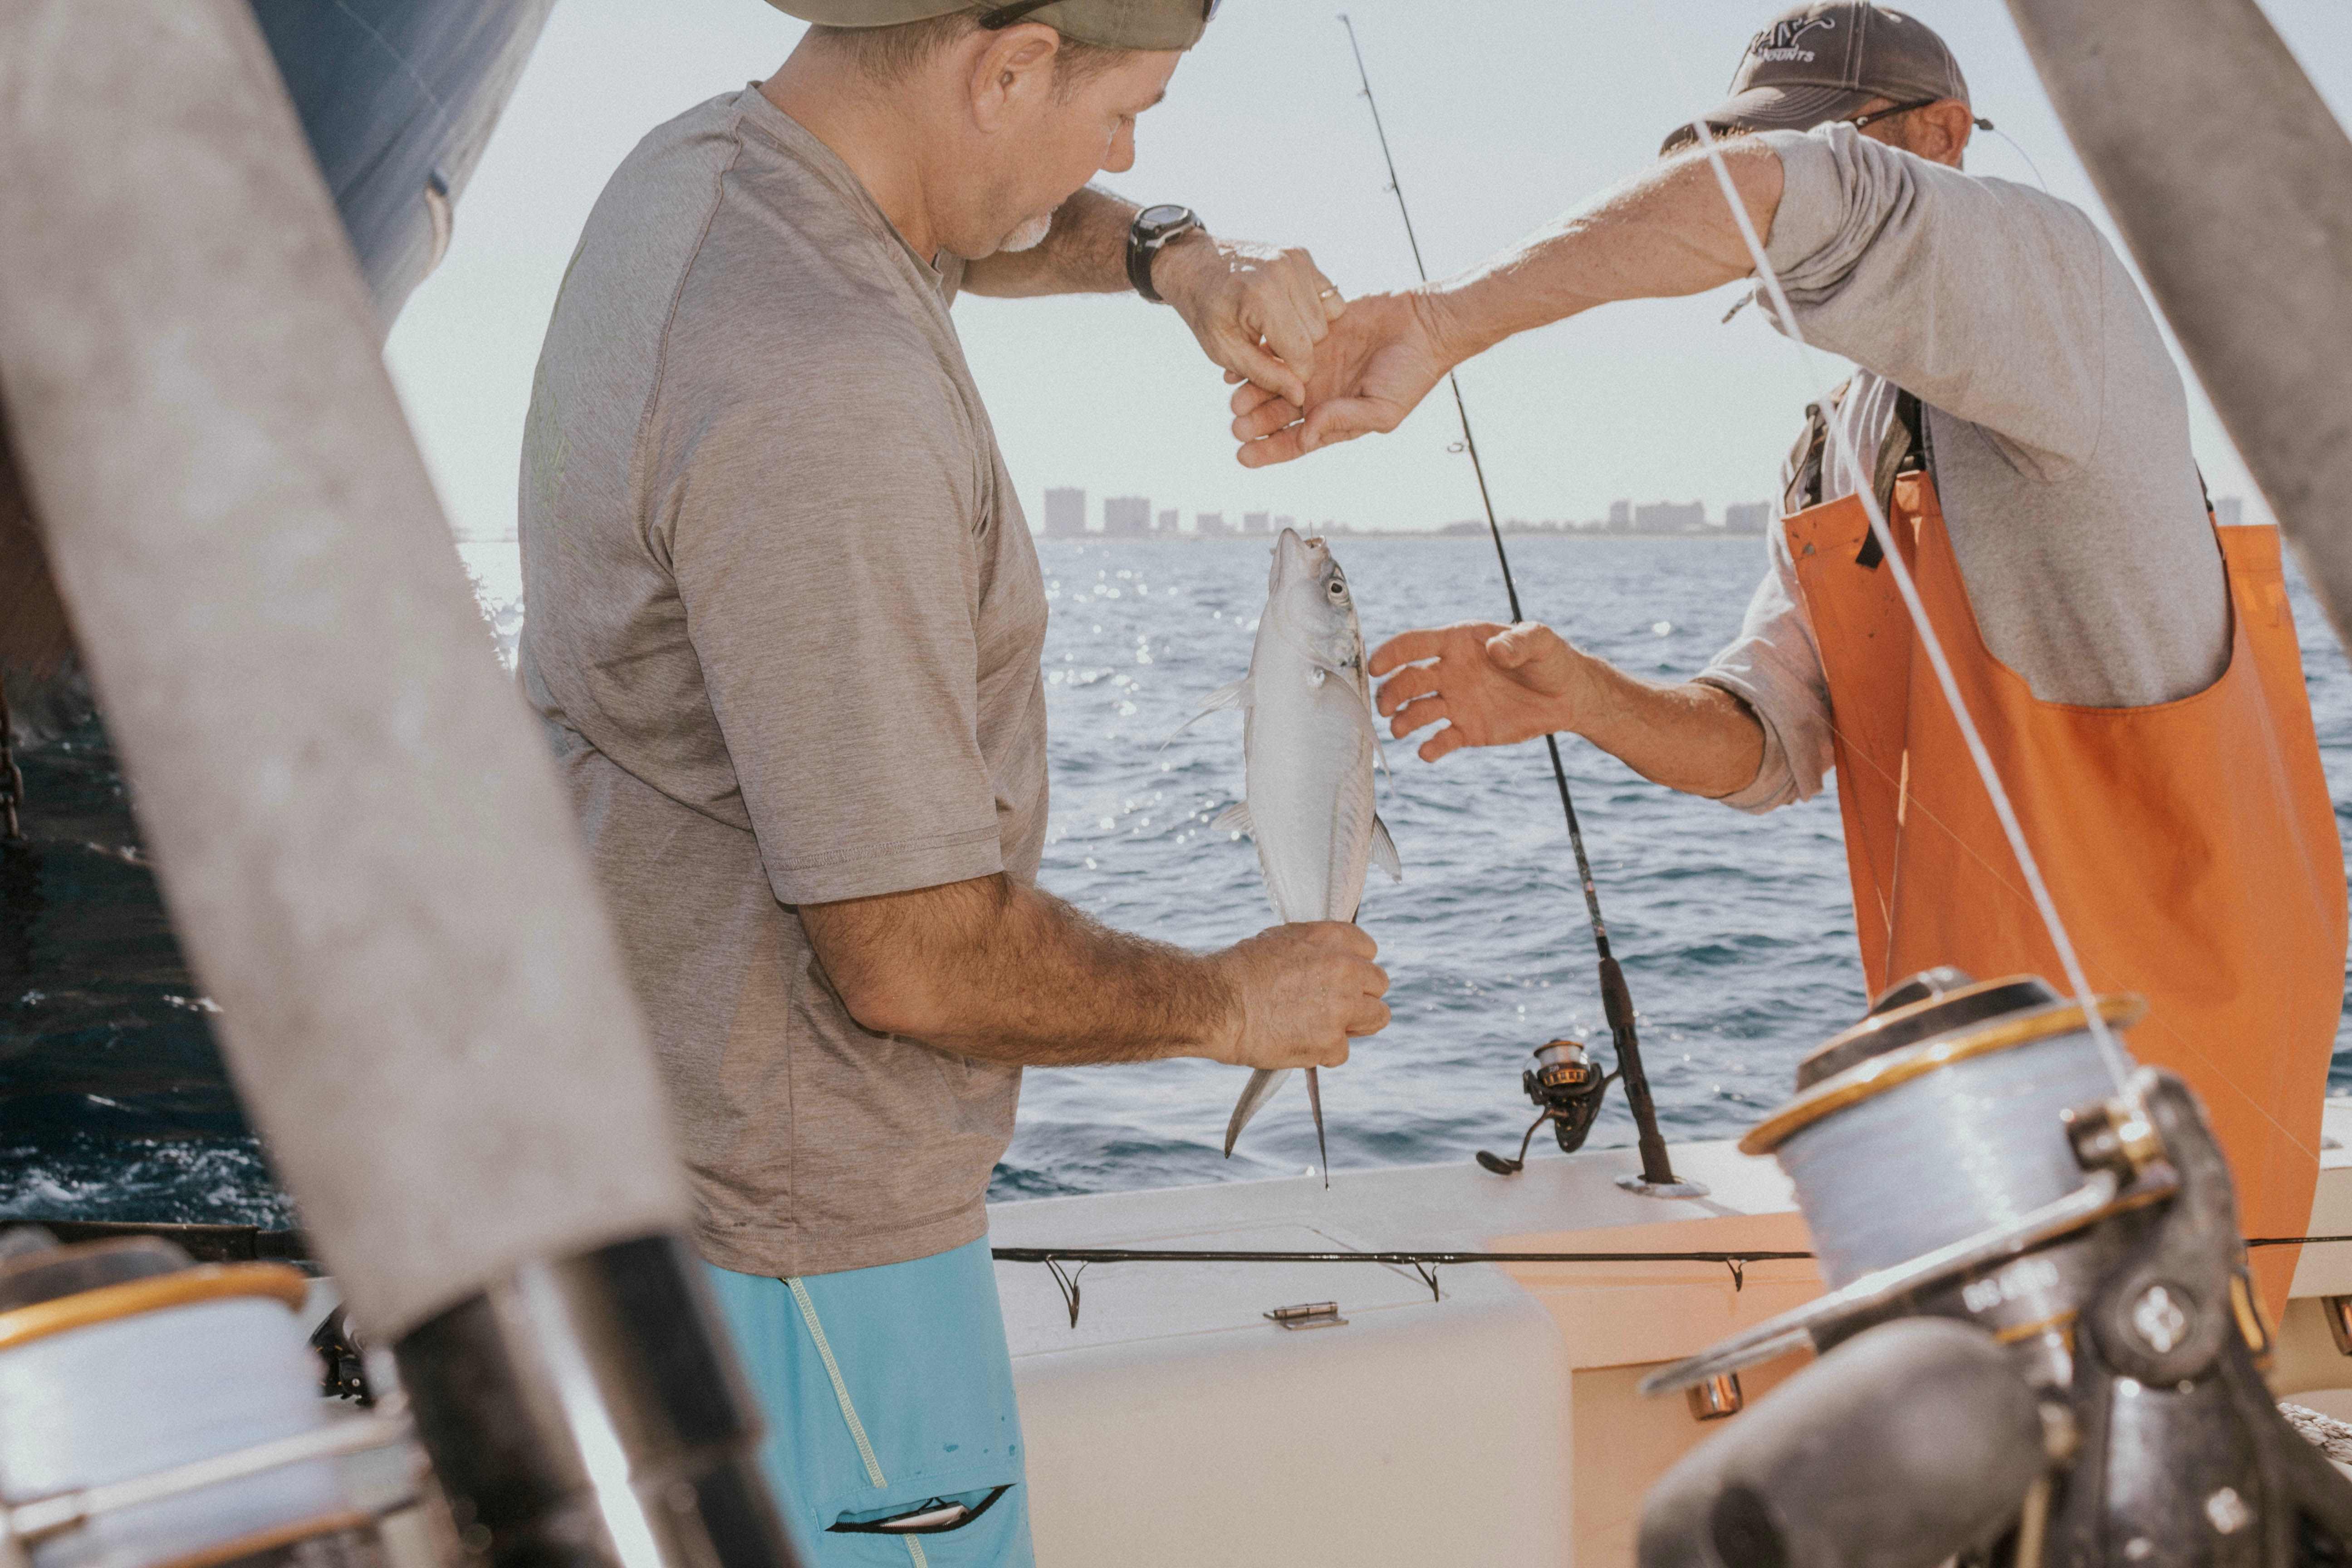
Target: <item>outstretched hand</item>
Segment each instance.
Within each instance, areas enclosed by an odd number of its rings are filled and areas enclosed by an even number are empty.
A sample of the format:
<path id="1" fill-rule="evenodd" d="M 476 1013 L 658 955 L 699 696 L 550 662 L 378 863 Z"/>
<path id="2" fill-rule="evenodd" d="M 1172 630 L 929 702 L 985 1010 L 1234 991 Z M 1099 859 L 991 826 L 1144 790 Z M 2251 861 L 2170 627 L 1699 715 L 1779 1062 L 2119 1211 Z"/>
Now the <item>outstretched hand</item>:
<path id="1" fill-rule="evenodd" d="M 1362 296 L 1350 301 L 1317 347 L 1302 400 L 1276 395 L 1255 383 L 1240 386 L 1232 401 L 1240 463 L 1250 468 L 1291 460 L 1317 449 L 1369 433 L 1392 431 L 1451 368 L 1428 317 L 1424 296 L 1409 293 Z"/>
<path id="2" fill-rule="evenodd" d="M 1418 749 L 1423 760 L 1433 763 L 1461 747 L 1507 744 L 1575 727 L 1576 690 L 1586 657 L 1547 626 L 1526 621 L 1510 626 L 1472 621 L 1441 628 L 1409 631 L 1385 642 L 1372 655 L 1367 669 L 1375 677 L 1386 677 L 1376 694 L 1379 712 L 1391 718 L 1391 732 L 1400 739 L 1441 720 L 1446 724 Z"/>

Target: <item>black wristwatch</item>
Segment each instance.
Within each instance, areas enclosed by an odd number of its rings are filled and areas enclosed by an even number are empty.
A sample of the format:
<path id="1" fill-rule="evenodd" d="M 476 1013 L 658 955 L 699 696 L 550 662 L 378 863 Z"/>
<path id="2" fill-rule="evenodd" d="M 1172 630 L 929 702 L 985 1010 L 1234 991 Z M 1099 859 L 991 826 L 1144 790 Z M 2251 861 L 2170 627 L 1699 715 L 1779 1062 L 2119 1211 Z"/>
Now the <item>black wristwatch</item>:
<path id="1" fill-rule="evenodd" d="M 1127 273 L 1137 293 L 1152 303 L 1165 302 L 1152 286 L 1150 270 L 1153 258 L 1170 243 L 1184 235 L 1203 230 L 1202 223 L 1192 210 L 1181 205 L 1167 204 L 1144 207 L 1134 218 L 1129 230 L 1126 256 Z"/>

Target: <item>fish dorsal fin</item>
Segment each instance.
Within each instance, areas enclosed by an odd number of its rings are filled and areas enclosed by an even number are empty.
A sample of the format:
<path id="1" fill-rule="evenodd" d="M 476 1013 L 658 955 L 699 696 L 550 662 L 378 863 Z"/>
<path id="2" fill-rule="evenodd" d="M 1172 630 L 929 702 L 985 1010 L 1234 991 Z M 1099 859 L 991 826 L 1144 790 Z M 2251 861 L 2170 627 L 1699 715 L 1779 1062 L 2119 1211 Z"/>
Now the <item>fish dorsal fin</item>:
<path id="1" fill-rule="evenodd" d="M 1212 713 L 1229 709 L 1248 709 L 1252 704 L 1250 675 L 1245 675 L 1212 691 L 1202 707 L 1162 741 L 1159 749 L 1162 749 L 1185 730 Z"/>
<path id="2" fill-rule="evenodd" d="M 1402 881 L 1401 860 L 1395 844 L 1384 822 L 1376 814 L 1373 820 L 1370 851 L 1372 862 L 1386 871 L 1393 880 Z"/>
<path id="3" fill-rule="evenodd" d="M 1210 824 L 1212 831 L 1255 835 L 1254 822 L 1246 801 L 1235 803 L 1218 815 Z"/>

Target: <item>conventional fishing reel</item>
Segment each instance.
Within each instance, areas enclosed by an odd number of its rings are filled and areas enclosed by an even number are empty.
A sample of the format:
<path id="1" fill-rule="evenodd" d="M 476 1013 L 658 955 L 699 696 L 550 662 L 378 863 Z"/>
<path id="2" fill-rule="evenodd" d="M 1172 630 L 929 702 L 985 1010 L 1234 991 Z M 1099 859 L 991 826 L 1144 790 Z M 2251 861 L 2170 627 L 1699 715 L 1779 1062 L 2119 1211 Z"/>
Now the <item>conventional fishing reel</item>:
<path id="1" fill-rule="evenodd" d="M 1643 1568 L 1927 1568 L 1951 1561 L 1969 1568 L 2271 1568 L 2352 1562 L 2352 1484 L 2282 1417 L 2261 1375 L 2272 1342 L 2250 1282 L 2228 1166 L 2193 1093 L 2173 1075 L 2138 1068 L 2121 1087 L 2083 1007 L 2032 976 L 1978 984 L 1948 969 L 1910 980 L 1800 1066 L 1797 1096 L 1742 1141 L 1743 1152 L 1776 1155 L 1811 1228 L 1828 1294 L 1644 1380 L 1645 1394 L 1693 1387 L 1793 1350 L 1819 1356 L 1662 1479 L 1646 1501 L 1638 1558 Z M 2145 1011 L 2136 996 L 2095 999 L 2105 1023 L 2126 1027 Z"/>
<path id="2" fill-rule="evenodd" d="M 1506 1158 L 1480 1150 L 1475 1156 L 1480 1166 L 1497 1174 L 1515 1174 L 1524 1168 L 1528 1150 L 1537 1131 L 1549 1122 L 1561 1152 L 1573 1154 L 1583 1146 L 1596 1122 L 1612 1075 L 1605 1074 L 1581 1041 L 1566 1038 L 1552 1040 L 1534 1050 L 1534 1064 L 1523 1072 L 1522 1089 L 1539 1110 L 1537 1119 L 1528 1126 L 1517 1158 Z"/>

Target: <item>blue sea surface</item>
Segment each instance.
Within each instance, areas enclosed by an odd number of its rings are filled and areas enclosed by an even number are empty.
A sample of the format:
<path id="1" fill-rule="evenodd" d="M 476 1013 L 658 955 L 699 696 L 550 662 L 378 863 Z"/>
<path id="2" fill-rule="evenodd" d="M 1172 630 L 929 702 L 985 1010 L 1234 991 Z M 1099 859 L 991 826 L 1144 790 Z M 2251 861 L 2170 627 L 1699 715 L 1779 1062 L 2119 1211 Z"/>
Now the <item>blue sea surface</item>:
<path id="1" fill-rule="evenodd" d="M 0 1215 L 289 1224 L 294 1216 L 240 1119 L 211 1039 L 212 1005 L 181 967 L 103 733 L 87 718 L 25 756 L 32 844 L 0 858 Z M 1604 1041 L 1590 932 L 1542 745 L 1458 753 L 1433 768 L 1393 742 L 1381 802 L 1405 867 L 1401 885 L 1374 873 L 1360 917 L 1390 967 L 1394 1023 L 1322 1081 L 1334 1168 L 1447 1161 L 1514 1146 L 1529 1115 L 1518 1080 L 1531 1047 L 1562 1035 Z M 1043 883 L 1108 923 L 1202 949 L 1240 941 L 1271 921 L 1251 844 L 1208 826 L 1243 785 L 1239 717 L 1219 713 L 1159 749 L 1213 688 L 1243 673 L 1265 589 L 1264 541 L 1040 540 L 1053 614 L 1046 650 L 1053 800 Z M 1864 1003 L 1834 795 L 1755 818 L 1652 785 L 1580 741 L 1563 746 L 1616 952 L 1626 967 L 1662 1119 L 1671 1139 L 1735 1136 L 1786 1095 L 1799 1057 L 1859 1016 Z M 1200 1061 L 1030 1072 L 1016 1135 L 992 1187 L 997 1198 L 1151 1187 L 1301 1173 L 1318 1161 L 1302 1089 L 1294 1085 L 1254 1122 L 1230 1161 L 1219 1152 L 1242 1072 Z M 1518 538 L 1511 548 L 1526 610 L 1636 675 L 1666 680 L 1691 674 L 1733 635 L 1765 561 L 1761 541 Z M 1346 538 L 1336 542 L 1371 644 L 1409 626 L 1504 616 L 1493 550 L 1479 540 Z M 2340 822 L 2352 813 L 2352 672 L 2298 577 L 2293 584 L 2313 703 Z M 511 544 L 462 547 L 501 650 L 510 658 L 523 608 Z M 1622 1095 L 1612 1089 L 1593 1144 L 1632 1142 Z M 2352 1087 L 2352 1061 L 2339 1042 L 2335 1083 Z"/>

